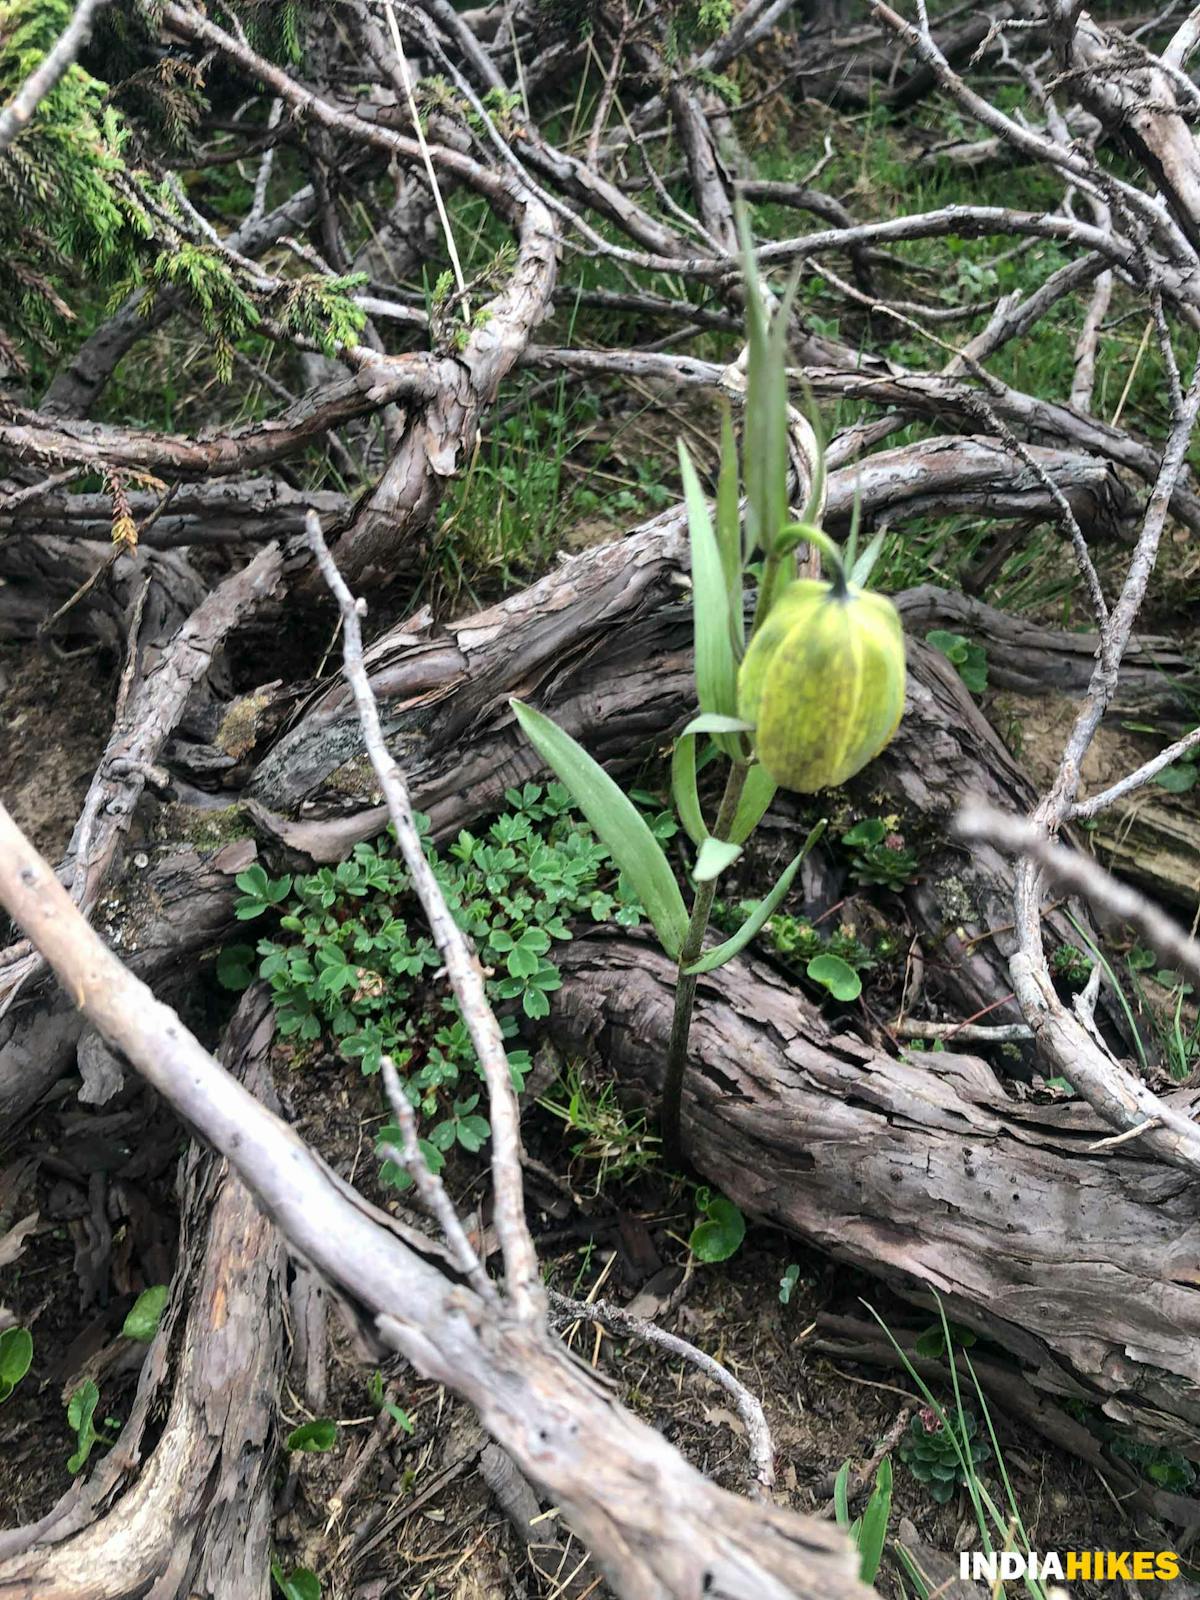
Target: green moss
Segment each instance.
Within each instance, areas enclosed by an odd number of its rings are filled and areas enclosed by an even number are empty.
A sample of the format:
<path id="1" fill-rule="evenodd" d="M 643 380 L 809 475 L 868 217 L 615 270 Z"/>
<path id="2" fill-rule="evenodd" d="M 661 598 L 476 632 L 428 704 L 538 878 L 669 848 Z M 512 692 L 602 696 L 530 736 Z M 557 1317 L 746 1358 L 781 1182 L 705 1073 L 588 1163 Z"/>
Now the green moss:
<path id="1" fill-rule="evenodd" d="M 232 841 L 250 836 L 253 831 L 249 819 L 240 805 L 236 804 L 217 810 L 211 810 L 177 804 L 164 807 L 159 832 L 162 838 L 191 844 L 201 851 L 216 851 Z"/>

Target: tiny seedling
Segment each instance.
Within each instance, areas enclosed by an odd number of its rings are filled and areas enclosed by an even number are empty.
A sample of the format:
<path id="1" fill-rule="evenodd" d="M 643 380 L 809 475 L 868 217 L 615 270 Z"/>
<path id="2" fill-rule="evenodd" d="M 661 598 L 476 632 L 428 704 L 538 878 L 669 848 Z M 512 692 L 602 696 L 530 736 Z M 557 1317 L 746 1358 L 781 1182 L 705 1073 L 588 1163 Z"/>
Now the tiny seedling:
<path id="1" fill-rule="evenodd" d="M 878 1468 L 873 1491 L 863 1514 L 852 1521 L 849 1514 L 848 1491 L 851 1463 L 845 1462 L 836 1476 L 834 1490 L 835 1515 L 839 1526 L 848 1534 L 860 1556 L 860 1579 L 864 1584 L 873 1585 L 882 1559 L 891 1511 L 893 1487 L 893 1476 L 890 1458 L 885 1456 Z"/>
<path id="2" fill-rule="evenodd" d="M 68 1471 L 76 1475 L 86 1463 L 96 1445 L 108 1447 L 115 1443 L 121 1426 L 119 1419 L 106 1416 L 101 1430 L 96 1429 L 94 1421 L 100 1397 L 99 1388 L 90 1378 L 80 1385 L 71 1396 L 67 1408 L 68 1426 L 75 1432 L 77 1447 L 67 1462 Z"/>
<path id="3" fill-rule="evenodd" d="M 689 1248 L 698 1260 L 711 1264 L 723 1262 L 733 1256 L 742 1244 L 746 1229 L 745 1219 L 739 1208 L 725 1197 L 713 1194 L 706 1186 L 697 1191 L 697 1205 L 704 1218 L 694 1228 L 689 1239 Z"/>
<path id="4" fill-rule="evenodd" d="M 962 635 L 939 629 L 930 631 L 926 636 L 926 643 L 947 657 L 956 668 L 964 684 L 972 694 L 982 695 L 988 686 L 988 671 L 986 648 Z"/>

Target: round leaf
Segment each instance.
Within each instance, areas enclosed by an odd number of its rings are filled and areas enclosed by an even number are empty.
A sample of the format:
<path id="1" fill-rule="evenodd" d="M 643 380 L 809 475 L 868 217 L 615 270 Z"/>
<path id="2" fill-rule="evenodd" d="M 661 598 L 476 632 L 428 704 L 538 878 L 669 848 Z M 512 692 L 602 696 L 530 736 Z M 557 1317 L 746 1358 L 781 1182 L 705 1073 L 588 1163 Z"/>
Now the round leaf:
<path id="1" fill-rule="evenodd" d="M 125 1337 L 147 1343 L 154 1338 L 167 1302 L 169 1291 L 168 1285 L 158 1285 L 145 1290 L 140 1294 L 126 1317 L 122 1331 Z"/>
<path id="2" fill-rule="evenodd" d="M 850 1002 L 858 998 L 862 990 L 861 980 L 853 968 L 841 958 L 831 954 L 823 954 L 810 959 L 806 969 L 809 978 L 825 987 L 834 998 L 842 1002 Z"/>

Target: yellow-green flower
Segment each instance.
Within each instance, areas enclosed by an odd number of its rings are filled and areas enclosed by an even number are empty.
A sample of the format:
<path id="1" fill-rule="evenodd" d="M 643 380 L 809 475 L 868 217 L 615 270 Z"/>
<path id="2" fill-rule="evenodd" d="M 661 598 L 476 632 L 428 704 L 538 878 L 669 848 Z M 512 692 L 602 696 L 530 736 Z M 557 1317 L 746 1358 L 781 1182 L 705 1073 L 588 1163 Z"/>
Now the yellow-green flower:
<path id="1" fill-rule="evenodd" d="M 738 676 L 738 715 L 753 726 L 756 752 L 765 770 L 782 787 L 805 793 L 841 785 L 879 754 L 894 734 L 903 712 L 905 689 L 905 650 L 900 618 L 889 598 L 852 586 L 802 578 L 789 585 L 771 609 L 748 649 Z"/>

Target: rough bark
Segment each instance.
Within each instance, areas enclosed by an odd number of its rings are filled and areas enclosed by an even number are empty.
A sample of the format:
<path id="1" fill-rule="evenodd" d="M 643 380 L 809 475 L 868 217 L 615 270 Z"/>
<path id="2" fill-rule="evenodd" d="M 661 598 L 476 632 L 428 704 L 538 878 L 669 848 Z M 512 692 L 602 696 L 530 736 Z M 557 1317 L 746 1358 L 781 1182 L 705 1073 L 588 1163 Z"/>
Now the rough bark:
<path id="1" fill-rule="evenodd" d="M 247 1190 L 220 1158 L 194 1146 L 180 1177 L 184 1233 L 169 1309 L 146 1355 L 135 1400 L 118 1442 L 94 1471 L 36 1524 L 0 1533 L 0 1595 L 6 1600 L 121 1600 L 151 1593 L 159 1600 L 266 1600 L 269 1590 L 274 1444 L 283 1362 L 283 1241 Z M 263 1038 L 251 1053 L 239 1036 L 229 1058 L 233 1065 L 250 1064 L 249 1084 L 259 1097 L 274 1101 L 263 1067 Z"/>
<path id="2" fill-rule="evenodd" d="M 1188 1178 L 1136 1153 L 1136 1145 L 1097 1154 L 1088 1149 L 1110 1130 L 1079 1101 L 1044 1105 L 1008 1096 L 985 1062 L 947 1052 L 897 1060 L 830 1024 L 781 977 L 760 963 L 743 961 L 702 978 L 683 1110 L 689 1159 L 749 1213 L 794 1233 L 927 1304 L 934 1289 L 943 1297 L 948 1315 L 1006 1348 L 1034 1388 L 1100 1405 L 1107 1416 L 1197 1458 L 1200 1417 L 1200 1200 Z M 630 1090 L 656 1094 L 671 1020 L 673 971 L 643 939 L 600 937 L 575 940 L 560 959 L 565 981 L 554 1012 L 567 1043 L 596 1049 Z M 1194 1106 L 1193 1094 L 1176 1096 L 1179 1106 Z"/>

